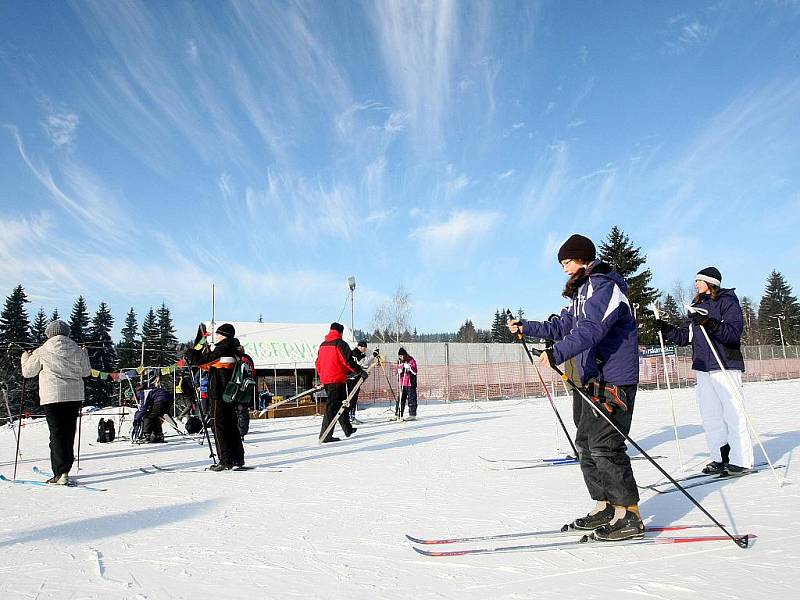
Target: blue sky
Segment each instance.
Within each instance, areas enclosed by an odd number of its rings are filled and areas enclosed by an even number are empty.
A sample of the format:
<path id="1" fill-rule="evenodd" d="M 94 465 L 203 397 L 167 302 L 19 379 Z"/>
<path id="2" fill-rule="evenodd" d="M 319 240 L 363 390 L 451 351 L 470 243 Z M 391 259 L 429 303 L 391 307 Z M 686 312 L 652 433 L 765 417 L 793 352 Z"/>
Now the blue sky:
<path id="1" fill-rule="evenodd" d="M 77 294 L 84 294 L 92 311 L 105 300 L 120 323 L 131 305 L 140 315 L 164 301 L 172 308 L 182 338 L 211 313 L 211 282 L 217 287 L 218 319 L 325 323 L 339 317 L 347 295 L 347 276 L 356 276 L 356 327 L 368 327 L 374 310 L 402 284 L 413 300 L 413 324 L 421 331 L 455 330 L 466 318 L 486 327 L 495 309 L 507 305 L 542 318 L 561 307 L 563 278 L 554 253 L 566 236 L 579 231 L 599 241 L 616 224 L 647 254 L 655 285 L 669 291 L 678 279 L 689 285 L 698 269 L 715 264 L 738 293 L 759 299 L 770 269 L 779 269 L 798 292 L 800 244 L 800 2 L 380 2 L 0 2 L 0 292 L 5 295 L 22 282 L 34 303 L 67 314 Z"/>

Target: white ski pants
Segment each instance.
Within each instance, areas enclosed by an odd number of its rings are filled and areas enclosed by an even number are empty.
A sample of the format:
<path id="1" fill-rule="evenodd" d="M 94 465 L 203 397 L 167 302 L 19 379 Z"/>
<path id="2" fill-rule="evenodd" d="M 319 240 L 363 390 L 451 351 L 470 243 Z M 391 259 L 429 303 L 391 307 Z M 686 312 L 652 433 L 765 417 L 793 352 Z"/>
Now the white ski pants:
<path id="1" fill-rule="evenodd" d="M 747 427 L 747 421 L 738 399 L 731 393 L 725 372 L 718 370 L 709 372 L 698 371 L 696 394 L 710 455 L 713 461 L 721 462 L 720 446 L 730 445 L 730 464 L 748 468 L 753 467 L 754 459 L 752 444 Z M 728 370 L 728 373 L 736 386 L 742 390 L 741 370 Z"/>

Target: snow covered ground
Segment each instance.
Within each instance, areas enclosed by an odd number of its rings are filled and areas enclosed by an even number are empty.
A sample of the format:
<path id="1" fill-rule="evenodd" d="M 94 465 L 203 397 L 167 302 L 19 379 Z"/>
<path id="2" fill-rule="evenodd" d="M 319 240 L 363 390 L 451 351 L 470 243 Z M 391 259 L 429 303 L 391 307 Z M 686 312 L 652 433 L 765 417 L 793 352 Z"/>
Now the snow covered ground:
<path id="1" fill-rule="evenodd" d="M 731 542 L 661 546 L 585 546 L 574 550 L 431 559 L 414 553 L 403 534 L 438 537 L 554 528 L 591 508 L 577 465 L 497 472 L 477 456 L 512 458 L 556 456 L 568 450 L 545 399 L 422 405 L 418 422 L 388 423 L 381 407 L 360 412 L 367 421 L 350 440 L 318 446 L 319 417 L 254 422 L 246 443 L 247 463 L 260 468 L 250 472 L 155 472 L 149 465 L 199 467 L 208 463 L 208 450 L 189 440 L 172 438 L 169 444 L 132 446 L 126 441 L 95 444 L 97 421 L 104 411 L 84 417 L 80 480 L 108 492 L 0 483 L 0 598 L 63 599 L 274 598 L 423 599 L 552 598 L 790 598 L 800 583 L 800 485 L 788 483 L 780 490 L 770 471 L 690 490 L 717 518 L 738 533 L 757 533 L 759 538 L 751 549 L 741 550 Z M 800 382 L 796 381 L 746 384 L 749 411 L 773 462 L 786 464 L 785 476 L 796 479 L 793 452 L 800 442 Z M 661 462 L 673 474 L 680 473 L 666 392 L 648 391 L 638 395 L 632 435 L 646 450 L 669 457 Z M 675 391 L 684 463 L 693 472 L 708 459 L 692 390 Z M 659 495 L 642 493 L 641 512 L 654 523 L 708 523 L 707 519 L 680 494 Z M 22 430 L 22 455 L 18 477 L 34 478 L 33 465 L 49 469 L 46 423 L 40 419 Z M 15 440 L 9 428 L 0 429 L 0 472 L 11 477 Z M 635 461 L 634 470 L 640 485 L 662 479 L 647 461 Z M 570 402 L 563 398 L 557 402 L 566 421 L 570 420 Z"/>

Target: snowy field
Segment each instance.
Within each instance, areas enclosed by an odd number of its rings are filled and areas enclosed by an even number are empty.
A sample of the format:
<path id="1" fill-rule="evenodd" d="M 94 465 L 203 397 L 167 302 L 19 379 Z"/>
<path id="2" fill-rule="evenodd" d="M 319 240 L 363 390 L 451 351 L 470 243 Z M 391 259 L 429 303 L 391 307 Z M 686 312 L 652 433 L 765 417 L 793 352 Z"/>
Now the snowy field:
<path id="1" fill-rule="evenodd" d="M 568 551 L 528 552 L 434 559 L 415 554 L 403 534 L 437 537 L 551 529 L 587 512 L 592 505 L 576 465 L 497 472 L 478 457 L 523 458 L 559 456 L 569 450 L 545 399 L 421 405 L 418 422 L 389 423 L 382 407 L 360 412 L 366 422 L 351 439 L 320 447 L 316 441 L 321 420 L 310 417 L 253 422 L 246 440 L 246 461 L 258 469 L 247 472 L 157 472 L 150 465 L 195 468 L 208 464 L 208 450 L 190 439 L 171 438 L 169 444 L 132 446 L 126 441 L 95 444 L 98 412 L 84 418 L 80 481 L 107 492 L 0 483 L 0 503 L 4 516 L 0 530 L 0 599 L 67 599 L 344 598 L 351 599 L 648 598 L 777 598 L 794 596 L 800 581 L 800 485 L 788 483 L 780 490 L 770 471 L 690 490 L 715 516 L 737 533 L 756 533 L 759 539 L 746 551 L 729 542 L 621 547 L 589 545 Z M 800 382 L 746 384 L 749 412 L 773 461 L 787 465 L 782 474 L 796 479 L 793 451 L 800 441 Z M 661 462 L 672 474 L 680 474 L 666 392 L 648 391 L 638 395 L 632 435 L 647 450 L 668 457 Z M 698 470 L 708 459 L 693 390 L 674 392 L 686 471 Z M 643 492 L 641 514 L 652 523 L 709 523 L 680 493 L 659 495 Z M 33 466 L 49 469 L 46 425 L 43 419 L 23 428 L 19 477 L 34 479 Z M 15 438 L 9 428 L 0 429 L 0 473 L 12 476 Z M 662 479 L 647 461 L 636 461 L 633 468 L 640 485 Z M 562 397 L 557 403 L 566 421 L 571 421 L 571 403 Z"/>

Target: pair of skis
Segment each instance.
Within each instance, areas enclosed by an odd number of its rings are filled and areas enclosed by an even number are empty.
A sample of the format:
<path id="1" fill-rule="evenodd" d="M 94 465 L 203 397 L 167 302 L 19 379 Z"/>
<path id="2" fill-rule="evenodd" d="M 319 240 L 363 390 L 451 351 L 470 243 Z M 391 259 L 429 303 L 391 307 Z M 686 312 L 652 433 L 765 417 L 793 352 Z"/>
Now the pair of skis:
<path id="1" fill-rule="evenodd" d="M 561 529 L 506 533 L 454 538 L 425 539 L 406 535 L 407 539 L 413 544 L 412 549 L 422 555 L 432 557 L 448 557 L 519 552 L 535 552 L 557 550 L 572 550 L 585 547 L 609 547 L 639 545 L 683 544 L 722 541 L 730 541 L 730 537 L 723 535 L 662 536 L 658 534 L 710 528 L 715 525 L 688 524 L 684 525 L 648 526 L 643 537 L 614 542 L 605 542 L 598 539 L 589 531 L 575 529 L 565 524 Z M 419 546 L 444 545 L 451 544 L 473 544 L 473 547 L 451 550 L 430 550 Z M 497 544 L 497 542 L 520 538 L 533 538 L 535 542 L 506 546 Z M 740 537 L 748 543 L 757 537 L 753 533 Z M 566 540 L 556 541 L 546 541 L 559 538 L 571 538 Z M 476 546 L 481 542 L 488 542 L 487 546 Z"/>
<path id="2" fill-rule="evenodd" d="M 88 485 L 71 480 L 67 485 L 48 484 L 46 480 L 52 478 L 53 474 L 47 471 L 40 469 L 34 465 L 33 472 L 45 479 L 9 479 L 0 473 L 0 481 L 8 483 L 48 487 L 53 488 L 66 487 L 94 492 L 104 492 L 109 491 L 104 488 L 100 488 Z"/>
<path id="3" fill-rule="evenodd" d="M 549 458 L 525 459 L 492 459 L 479 456 L 479 458 L 487 462 L 492 463 L 488 468 L 491 470 L 503 471 L 550 467 L 579 464 L 579 460 L 572 456 Z M 640 456 L 635 456 L 630 458 L 632 460 L 642 460 L 646 457 Z M 655 456 L 652 458 L 666 458 L 663 456 Z"/>
<path id="4" fill-rule="evenodd" d="M 688 489 L 740 478 L 752 474 L 762 471 L 770 467 L 767 462 L 761 462 L 756 464 L 747 472 L 742 474 L 738 474 L 726 471 L 720 474 L 714 474 L 698 473 L 679 478 L 674 481 L 680 482 L 684 489 Z M 672 493 L 679 490 L 670 481 L 661 481 L 645 486 L 637 486 L 641 489 L 646 489 L 661 494 Z M 775 469 L 785 468 L 786 464 L 774 465 Z"/>

